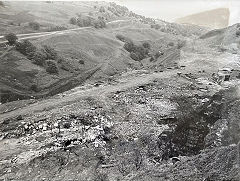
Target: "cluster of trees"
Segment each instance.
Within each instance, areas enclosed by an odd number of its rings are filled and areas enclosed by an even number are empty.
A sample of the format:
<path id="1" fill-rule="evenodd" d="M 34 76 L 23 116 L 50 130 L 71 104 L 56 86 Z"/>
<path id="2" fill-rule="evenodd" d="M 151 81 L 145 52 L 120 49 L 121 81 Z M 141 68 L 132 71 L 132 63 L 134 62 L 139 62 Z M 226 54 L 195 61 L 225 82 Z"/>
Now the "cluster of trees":
<path id="1" fill-rule="evenodd" d="M 70 24 L 77 25 L 80 27 L 85 27 L 94 26 L 96 28 L 102 28 L 106 27 L 106 22 L 103 20 L 105 19 L 99 18 L 96 20 L 94 18 L 88 17 L 81 17 L 75 18 L 77 17 L 72 17 L 70 20 Z"/>
<path id="2" fill-rule="evenodd" d="M 37 22 L 29 22 L 29 27 L 33 29 L 34 30 L 39 30 L 40 28 L 40 24 Z"/>
<path id="3" fill-rule="evenodd" d="M 25 40 L 21 42 L 17 41 L 18 40 L 17 36 L 13 33 L 8 33 L 10 34 L 5 35 L 5 39 L 8 40 L 8 44 L 15 47 L 17 51 L 24 55 L 35 64 L 46 68 L 46 71 L 52 74 L 58 74 L 60 68 L 64 70 L 72 72 L 73 68 L 63 57 L 59 56 L 59 55 L 55 49 L 50 46 L 44 45 L 39 49 L 28 40 Z M 84 62 L 82 59 L 80 62 L 79 60 L 79 64 L 84 64 Z"/>
<path id="4" fill-rule="evenodd" d="M 158 30 L 162 27 L 158 24 L 153 24 L 152 23 L 151 28 L 153 28 L 157 30 Z"/>
<path id="5" fill-rule="evenodd" d="M 140 15 L 137 14 L 132 12 L 133 11 L 130 11 L 129 16 L 134 17 L 138 19 L 140 19 L 141 22 L 145 24 L 155 24 L 156 23 L 154 19 L 152 18 L 150 18 Z"/>
<path id="6" fill-rule="evenodd" d="M 127 41 L 124 45 L 124 49 L 128 51 L 129 53 L 130 51 L 130 56 L 133 60 L 140 61 L 149 56 L 150 44 L 146 42 L 144 42 L 144 43 L 140 45 L 136 45 L 131 41 Z"/>
<path id="7" fill-rule="evenodd" d="M 50 27 L 49 31 L 57 31 L 66 30 L 68 29 L 64 26 L 53 26 L 55 27 Z"/>
<path id="8" fill-rule="evenodd" d="M 97 20 L 96 19 L 93 23 L 93 26 L 96 28 L 105 28 L 106 26 L 106 22 L 104 20 L 100 19 Z"/>
<path id="9" fill-rule="evenodd" d="M 153 23 L 152 25 L 151 23 L 151 28 L 158 30 L 160 30 L 162 32 L 168 33 L 176 35 L 182 34 L 184 36 L 190 36 L 189 33 L 185 33 L 183 29 L 181 32 L 180 28 L 178 28 L 174 27 L 174 26 L 173 24 L 169 24 L 166 26 L 162 26 L 158 24 Z"/>
<path id="10" fill-rule="evenodd" d="M 110 3 L 110 7 L 109 5 L 108 10 L 117 16 L 123 15 L 121 16 L 123 16 L 128 14 L 129 12 L 128 8 L 124 7 L 126 6 L 117 5 L 117 4 L 113 2 L 114 3 Z"/>
<path id="11" fill-rule="evenodd" d="M 18 38 L 14 33 L 10 33 L 4 36 L 4 37 L 8 42 L 9 45 L 13 45 L 17 42 Z"/>
<path id="12" fill-rule="evenodd" d="M 24 55 L 35 64 L 36 64 L 40 66 L 44 66 L 46 69 L 46 71 L 52 74 L 58 74 L 59 69 L 58 71 L 57 60 L 58 62 L 59 57 L 55 49 L 49 46 L 45 45 L 40 49 L 39 49 L 35 46 L 28 40 L 24 40 L 23 42 L 16 42 L 15 46 L 17 51 L 18 51 Z"/>
<path id="13" fill-rule="evenodd" d="M 105 9 L 102 5 L 99 9 L 100 14 L 101 13 L 104 13 L 105 11 Z"/>

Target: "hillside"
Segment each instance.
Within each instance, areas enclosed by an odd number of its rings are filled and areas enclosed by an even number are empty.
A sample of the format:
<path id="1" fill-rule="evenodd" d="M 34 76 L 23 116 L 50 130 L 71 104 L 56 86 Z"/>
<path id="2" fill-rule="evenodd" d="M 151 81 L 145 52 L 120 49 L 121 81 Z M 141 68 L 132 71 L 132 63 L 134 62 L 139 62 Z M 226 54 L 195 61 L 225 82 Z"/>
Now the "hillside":
<path id="1" fill-rule="evenodd" d="M 189 15 L 185 17 L 180 18 L 175 21 L 177 23 L 186 24 L 190 24 L 207 27 L 213 29 L 225 28 L 226 27 L 229 25 L 229 16 L 230 14 L 229 9 L 225 8 L 218 8 L 220 9 L 216 9 L 198 13 L 197 14 Z"/>
<path id="2" fill-rule="evenodd" d="M 130 57 L 128 52 L 123 48 L 124 42 L 118 40 L 115 36 L 119 35 L 124 36 L 137 44 L 146 42 L 150 43 L 151 47 L 150 54 L 155 55 L 159 50 L 164 51 L 177 45 L 179 40 L 190 36 L 195 37 L 201 35 L 206 32 L 203 28 L 194 28 L 158 21 L 135 14 L 129 11 L 124 7 L 112 3 L 96 2 L 28 2 L 25 6 L 21 6 L 21 2 L 5 2 L 1 16 L 1 23 L 12 22 L 6 26 L 2 26 L 2 36 L 7 31 L 17 33 L 20 43 L 29 40 L 40 54 L 46 45 L 58 55 L 55 58 L 56 63 L 59 70 L 57 74 L 52 74 L 46 71 L 46 65 L 39 65 L 35 60 L 23 55 L 14 49 L 4 47 L 7 40 L 0 36 L 0 44 L 2 40 L 1 57 L 1 79 L 0 83 L 1 87 L 1 102 L 7 102 L 20 99 L 33 98 L 40 98 L 56 94 L 75 87 L 90 78 L 95 79 L 106 78 L 117 73 L 131 69 L 140 68 L 142 63 L 134 60 Z M 104 28 L 95 27 L 97 21 L 106 23 Z M 39 28 L 34 30 L 30 25 L 31 21 L 39 25 Z M 69 20 L 75 18 L 77 24 Z M 86 22 L 90 23 L 88 26 Z"/>
<path id="3" fill-rule="evenodd" d="M 238 24 L 228 27 L 209 31 L 201 26 L 170 23 L 138 15 L 115 3 L 95 2 L 23 2 L 4 2 L 0 16 L 1 23 L 12 22 L 9 26 L 1 26 L 0 39 L 0 180 L 13 180 L 26 181 L 49 180 L 53 181 L 66 180 L 99 181 L 157 181 L 161 180 L 172 181 L 239 181 L 240 105 L 240 59 L 239 44 L 240 28 Z M 15 33 L 10 35 L 16 42 L 4 36 L 11 31 Z M 39 22 L 40 28 L 34 29 Z M 55 27 L 54 31 L 48 27 Z"/>
<path id="4" fill-rule="evenodd" d="M 114 11 L 110 11 L 106 8 L 111 7 L 109 3 L 99 2 L 78 1 L 74 2 L 50 2 L 52 1 L 38 2 L 34 1 L 26 3 L 20 1 L 16 1 L 10 2 L 4 2 L 4 7 L 0 7 L 1 9 L 0 20 L 0 24 L 2 24 L 0 31 L 4 34 L 9 31 L 13 32 L 17 34 L 35 32 L 51 31 L 57 29 L 57 27 L 61 27 L 59 29 L 71 28 L 78 27 L 69 23 L 70 19 L 73 17 L 81 16 L 88 17 L 96 19 L 100 16 L 106 18 L 107 21 L 118 19 L 122 12 L 116 13 Z M 40 26 L 37 30 L 29 26 L 29 22 L 36 22 L 40 24 Z M 100 7 L 104 7 L 104 12 L 100 12 Z"/>

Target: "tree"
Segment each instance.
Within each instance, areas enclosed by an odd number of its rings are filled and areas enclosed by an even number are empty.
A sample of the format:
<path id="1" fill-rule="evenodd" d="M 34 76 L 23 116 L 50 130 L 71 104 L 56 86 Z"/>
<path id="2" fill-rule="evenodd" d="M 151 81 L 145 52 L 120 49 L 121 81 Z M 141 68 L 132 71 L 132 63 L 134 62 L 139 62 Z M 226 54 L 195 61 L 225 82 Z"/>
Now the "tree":
<path id="1" fill-rule="evenodd" d="M 16 45 L 16 50 L 23 54 L 24 55 L 29 56 L 36 51 L 37 48 L 28 40 L 24 40 L 23 42 L 17 42 Z"/>
<path id="2" fill-rule="evenodd" d="M 99 10 L 99 12 L 103 13 L 104 11 L 105 13 L 105 9 L 102 5 Z"/>
<path id="3" fill-rule="evenodd" d="M 44 44 L 42 52 L 43 51 L 46 55 L 46 59 L 58 60 L 56 59 L 58 59 L 58 55 L 55 49 L 47 45 L 45 45 Z"/>
<path id="4" fill-rule="evenodd" d="M 134 46 L 135 47 L 134 43 L 131 41 L 129 41 L 124 44 L 124 49 L 128 51 L 129 52 L 135 51 L 134 50 Z"/>
<path id="5" fill-rule="evenodd" d="M 139 61 L 139 56 L 136 54 L 138 53 L 132 52 L 131 51 L 130 56 L 131 58 L 136 61 Z"/>
<path id="6" fill-rule="evenodd" d="M 37 22 L 31 22 L 29 23 L 29 27 L 30 27 L 34 30 L 39 30 L 40 28 L 40 24 Z"/>
<path id="7" fill-rule="evenodd" d="M 118 34 L 117 33 L 116 38 L 123 42 L 129 42 L 130 41 L 129 38 L 126 37 L 122 35 Z"/>
<path id="8" fill-rule="evenodd" d="M 73 16 L 70 20 L 70 24 L 76 25 L 77 23 L 77 19 L 74 17 Z"/>
<path id="9" fill-rule="evenodd" d="M 150 45 L 148 42 L 145 42 L 142 44 L 144 48 L 150 49 L 151 46 Z"/>
<path id="10" fill-rule="evenodd" d="M 240 36 L 240 29 L 237 29 L 236 34 L 236 36 Z"/>
<path id="11" fill-rule="evenodd" d="M 58 68 L 56 62 L 53 60 L 47 60 L 46 63 L 46 71 L 51 74 L 58 74 Z"/>
<path id="12" fill-rule="evenodd" d="M 14 33 L 10 33 L 4 36 L 7 41 L 8 41 L 9 45 L 14 45 L 17 41 L 18 38 L 17 37 Z"/>
<path id="13" fill-rule="evenodd" d="M 96 22 L 95 20 L 93 24 L 95 28 L 105 28 L 106 26 L 106 25 L 105 21 L 101 20 L 96 20 Z"/>
<path id="14" fill-rule="evenodd" d="M 40 66 L 44 66 L 46 63 L 46 55 L 40 51 L 37 51 L 33 53 L 31 57 L 32 63 L 33 63 Z"/>

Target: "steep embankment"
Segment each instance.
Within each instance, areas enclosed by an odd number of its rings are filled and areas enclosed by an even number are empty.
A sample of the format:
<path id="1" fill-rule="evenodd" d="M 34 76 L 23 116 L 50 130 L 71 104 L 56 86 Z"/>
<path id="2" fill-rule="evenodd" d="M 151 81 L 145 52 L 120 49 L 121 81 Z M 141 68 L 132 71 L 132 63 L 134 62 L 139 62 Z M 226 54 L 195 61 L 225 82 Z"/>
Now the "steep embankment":
<path id="1" fill-rule="evenodd" d="M 0 178 L 13 178 L 19 180 L 33 180 L 47 178 L 52 180 L 81 179 L 129 180 L 188 180 L 194 178 L 198 180 L 210 179 L 215 180 L 237 180 L 239 173 L 237 169 L 237 149 L 236 144 L 239 139 L 236 128 L 239 119 L 235 116 L 238 109 L 239 88 L 224 89 L 212 80 L 208 80 L 209 77 L 196 71 L 189 78 L 187 72 L 191 69 L 181 70 L 181 77 L 177 74 L 180 70 L 167 70 L 163 72 L 151 74 L 146 71 L 137 71 L 125 73 L 109 85 L 84 89 L 80 88 L 68 93 L 61 99 L 56 97 L 44 100 L 19 110 L 3 114 L 1 125 L 2 140 L 0 142 L 1 147 Z M 197 77 L 201 77 L 198 84 L 196 81 Z M 231 121 L 226 126 L 226 119 Z"/>

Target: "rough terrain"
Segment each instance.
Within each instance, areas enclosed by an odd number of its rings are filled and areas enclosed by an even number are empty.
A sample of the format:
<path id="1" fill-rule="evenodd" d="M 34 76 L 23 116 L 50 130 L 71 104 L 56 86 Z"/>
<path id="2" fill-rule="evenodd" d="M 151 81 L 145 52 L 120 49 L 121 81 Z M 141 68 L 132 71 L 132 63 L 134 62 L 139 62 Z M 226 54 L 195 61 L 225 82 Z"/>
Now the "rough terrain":
<path id="1" fill-rule="evenodd" d="M 240 181 L 240 175 L 239 143 L 240 137 L 240 90 L 239 37 L 235 35 L 239 25 L 235 25 L 218 31 L 212 31 L 200 37 L 195 36 L 189 37 L 160 32 L 141 24 L 116 27 L 109 27 L 104 30 L 85 32 L 76 32 L 72 34 L 38 38 L 36 42 L 43 42 L 56 43 L 56 50 L 66 53 L 73 47 L 82 48 L 91 47 L 91 51 L 96 46 L 89 43 L 82 45 L 72 44 L 67 48 L 61 45 L 63 39 L 68 43 L 76 38 L 93 35 L 91 42 L 97 42 L 101 36 L 101 42 L 109 46 L 101 52 L 109 52 L 99 56 L 106 57 L 105 61 L 96 63 L 101 68 L 101 72 L 106 72 L 126 65 L 123 61 L 127 59 L 138 65 L 105 76 L 98 72 L 78 86 L 70 90 L 44 98 L 10 102 L 0 105 L 0 180 L 55 180 L 110 181 L 127 180 L 131 181 L 162 180 L 230 181 Z M 153 61 L 147 58 L 138 63 L 130 58 L 127 53 L 122 47 L 123 42 L 112 40 L 117 32 L 129 37 L 136 41 L 140 36 L 142 41 L 149 41 L 154 49 L 164 51 L 164 55 Z M 180 47 L 173 46 L 166 47 L 169 42 L 178 40 L 181 37 L 186 43 Z M 115 34 L 110 39 L 108 34 Z"/>

